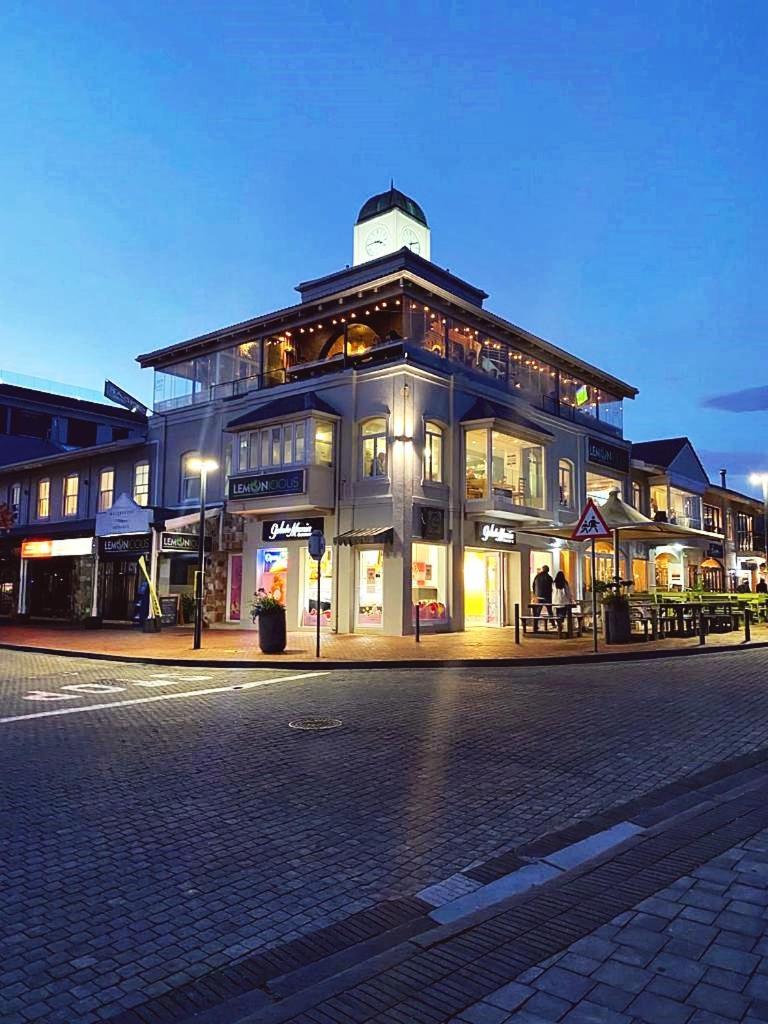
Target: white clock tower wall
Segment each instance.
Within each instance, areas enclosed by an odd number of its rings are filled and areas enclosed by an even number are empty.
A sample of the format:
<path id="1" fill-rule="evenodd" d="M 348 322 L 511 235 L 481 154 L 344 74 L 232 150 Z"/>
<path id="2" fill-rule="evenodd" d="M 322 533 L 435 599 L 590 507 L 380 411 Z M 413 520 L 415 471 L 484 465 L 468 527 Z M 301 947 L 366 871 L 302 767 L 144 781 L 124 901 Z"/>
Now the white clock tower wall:
<path id="1" fill-rule="evenodd" d="M 354 226 L 353 264 L 357 265 L 395 252 L 404 247 L 410 248 L 428 261 L 431 257 L 429 228 L 400 210 L 395 208 Z"/>

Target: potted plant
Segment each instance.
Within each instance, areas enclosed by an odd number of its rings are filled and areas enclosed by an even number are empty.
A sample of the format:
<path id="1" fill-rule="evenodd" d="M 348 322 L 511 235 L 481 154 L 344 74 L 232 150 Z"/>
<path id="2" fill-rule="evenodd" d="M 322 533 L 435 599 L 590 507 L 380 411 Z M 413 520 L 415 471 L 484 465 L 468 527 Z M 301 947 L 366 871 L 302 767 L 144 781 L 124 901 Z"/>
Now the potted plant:
<path id="1" fill-rule="evenodd" d="M 629 643 L 631 639 L 631 628 L 630 605 L 628 595 L 622 591 L 621 587 L 631 585 L 629 581 L 618 580 L 611 583 L 603 584 L 599 588 L 602 592 L 602 600 L 604 619 L 605 639 L 607 644 L 616 644 Z"/>
<path id="2" fill-rule="evenodd" d="M 255 598 L 251 607 L 251 613 L 254 620 L 258 617 L 259 621 L 259 640 L 260 648 L 263 653 L 281 653 L 285 650 L 287 638 L 286 633 L 286 626 L 285 609 L 281 603 L 271 596 L 263 595 Z"/>

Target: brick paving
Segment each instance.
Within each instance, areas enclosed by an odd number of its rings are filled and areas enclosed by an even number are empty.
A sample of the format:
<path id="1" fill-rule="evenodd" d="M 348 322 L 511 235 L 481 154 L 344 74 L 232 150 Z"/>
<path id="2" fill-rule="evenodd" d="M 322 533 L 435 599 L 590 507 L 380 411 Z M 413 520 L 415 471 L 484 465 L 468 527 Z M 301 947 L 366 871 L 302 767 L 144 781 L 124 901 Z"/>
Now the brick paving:
<path id="1" fill-rule="evenodd" d="M 703 658 L 609 665 L 501 669 L 338 671 L 257 689 L 118 708 L 103 696 L 77 698 L 100 707 L 82 714 L 0 723 L 0 842 L 0 986 L 3 1023 L 86 1024 L 109 1018 L 246 958 L 266 953 L 384 901 L 408 898 L 470 866 L 730 758 L 768 748 L 768 691 L 764 688 L 768 651 L 756 650 Z M 1 651 L 0 718 L 40 707 L 23 701 L 29 690 L 55 690 L 75 680 L 97 686 L 120 685 L 122 698 L 143 680 L 158 686 L 149 667 Z M 302 714 L 341 717 L 344 728 L 325 734 L 297 733 L 286 724 Z M 204 688 L 224 680 L 239 685 L 259 677 L 257 671 L 212 669 Z"/>
<path id="2" fill-rule="evenodd" d="M 768 1020 L 768 809 L 764 801 L 765 779 L 751 790 L 638 839 L 614 855 L 551 886 L 436 933 L 422 935 L 394 950 L 389 965 L 365 964 L 357 979 L 335 978 L 331 994 L 314 999 L 310 990 L 291 1002 L 248 1016 L 244 1024 L 281 1021 L 285 1024 L 444 1024 L 547 1024 L 722 1024 Z"/>
<path id="3" fill-rule="evenodd" d="M 192 628 L 180 627 L 166 629 L 158 634 L 145 634 L 132 628 L 108 628 L 96 630 L 38 625 L 0 625 L 0 642 L 56 650 L 134 657 L 148 657 L 191 662 L 214 659 L 223 663 L 244 660 L 257 664 L 261 661 L 315 661 L 315 636 L 310 632 L 289 633 L 287 648 L 283 654 L 266 656 L 260 653 L 256 631 L 233 628 L 211 628 L 204 633 L 201 651 L 192 650 Z M 476 628 L 463 633 L 423 634 L 419 644 L 412 637 L 383 637 L 370 634 L 324 635 L 321 642 L 321 660 L 341 662 L 392 662 L 436 660 L 556 658 L 592 654 L 592 636 L 563 640 L 547 636 L 522 636 L 520 645 L 514 644 L 514 631 L 510 628 Z M 662 641 L 645 641 L 638 635 L 632 644 L 607 646 L 600 640 L 600 653 L 607 656 L 625 653 L 641 653 L 694 649 L 699 646 L 697 638 L 669 638 Z M 743 630 L 710 635 L 708 645 L 739 647 L 744 641 Z M 768 624 L 752 625 L 752 642 L 768 643 Z"/>

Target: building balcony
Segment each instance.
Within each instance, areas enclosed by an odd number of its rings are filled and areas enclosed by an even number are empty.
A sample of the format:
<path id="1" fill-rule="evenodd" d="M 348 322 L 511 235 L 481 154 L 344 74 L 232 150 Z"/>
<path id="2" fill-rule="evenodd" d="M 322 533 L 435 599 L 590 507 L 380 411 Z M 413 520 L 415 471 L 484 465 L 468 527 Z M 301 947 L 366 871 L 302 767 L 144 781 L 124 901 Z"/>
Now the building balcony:
<path id="1" fill-rule="evenodd" d="M 466 510 L 470 515 L 497 514 L 504 516 L 513 516 L 519 519 L 540 519 L 547 518 L 544 509 L 531 503 L 533 499 L 522 491 L 516 491 L 508 488 L 496 486 L 492 487 L 489 495 L 485 488 L 476 486 L 470 479 L 467 483 L 466 500 Z"/>

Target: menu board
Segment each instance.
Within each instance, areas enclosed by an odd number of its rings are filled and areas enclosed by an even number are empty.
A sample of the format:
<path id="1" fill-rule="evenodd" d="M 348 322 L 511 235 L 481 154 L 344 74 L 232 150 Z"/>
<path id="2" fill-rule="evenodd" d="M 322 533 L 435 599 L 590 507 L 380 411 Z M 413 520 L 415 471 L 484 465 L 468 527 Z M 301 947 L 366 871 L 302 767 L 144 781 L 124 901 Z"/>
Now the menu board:
<path id="1" fill-rule="evenodd" d="M 179 604 L 179 594 L 174 595 L 164 595 L 159 598 L 161 613 L 161 620 L 164 625 L 174 626 L 178 624 Z"/>

